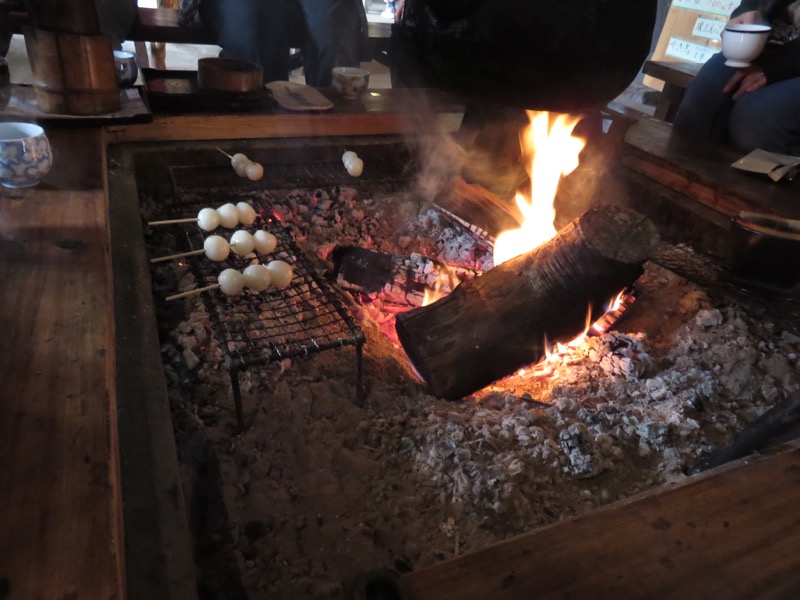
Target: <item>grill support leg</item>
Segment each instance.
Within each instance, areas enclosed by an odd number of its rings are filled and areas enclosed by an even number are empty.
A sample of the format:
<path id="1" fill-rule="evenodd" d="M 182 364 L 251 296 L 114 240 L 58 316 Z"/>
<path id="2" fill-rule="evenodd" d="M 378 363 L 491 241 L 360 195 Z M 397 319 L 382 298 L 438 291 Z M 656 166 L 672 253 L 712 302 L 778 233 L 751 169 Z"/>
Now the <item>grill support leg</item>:
<path id="1" fill-rule="evenodd" d="M 363 383 L 363 343 L 358 343 L 355 345 L 357 373 L 356 386 L 356 403 L 358 407 L 364 406 L 366 394 Z"/>
<path id="2" fill-rule="evenodd" d="M 229 372 L 230 375 L 232 391 L 236 414 L 239 433 L 243 433 L 245 429 L 244 423 L 240 385 L 239 382 L 239 374 L 240 370 L 236 368 L 232 368 Z"/>

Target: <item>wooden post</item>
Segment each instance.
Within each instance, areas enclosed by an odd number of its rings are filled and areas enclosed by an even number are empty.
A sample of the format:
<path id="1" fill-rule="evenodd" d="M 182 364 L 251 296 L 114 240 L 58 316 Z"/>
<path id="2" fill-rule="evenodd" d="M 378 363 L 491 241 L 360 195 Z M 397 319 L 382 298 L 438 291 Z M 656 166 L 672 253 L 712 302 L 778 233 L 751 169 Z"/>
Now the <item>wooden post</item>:
<path id="1" fill-rule="evenodd" d="M 103 114 L 120 110 L 121 100 L 116 77 L 111 41 L 107 36 L 102 35 L 96 10 L 93 0 L 29 0 L 26 4 L 33 26 L 25 28 L 25 40 L 34 82 L 34 89 L 39 108 L 46 112 L 85 115 Z"/>
<path id="2" fill-rule="evenodd" d="M 80 35 L 101 35 L 101 30 L 94 0 L 26 0 L 25 5 L 33 27 L 53 32 L 70 33 Z"/>

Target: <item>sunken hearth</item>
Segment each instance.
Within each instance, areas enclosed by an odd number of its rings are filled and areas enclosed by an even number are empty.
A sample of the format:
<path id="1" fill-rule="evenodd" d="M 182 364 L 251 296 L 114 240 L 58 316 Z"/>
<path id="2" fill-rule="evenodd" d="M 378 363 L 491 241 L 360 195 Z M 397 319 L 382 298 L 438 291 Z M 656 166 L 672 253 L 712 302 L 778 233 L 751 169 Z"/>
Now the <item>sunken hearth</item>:
<path id="1" fill-rule="evenodd" d="M 421 145 L 393 137 L 223 143 L 225 153 L 242 151 L 265 166 L 265 177 L 257 183 L 237 177 L 214 143 L 112 147 L 109 173 L 118 339 L 120 428 L 129 557 L 148 528 L 136 532 L 137 460 L 142 441 L 123 418 L 136 419 L 129 395 L 136 392 L 138 405 L 164 403 L 170 416 L 154 408 L 144 421 L 169 417 L 174 442 L 158 442 L 162 462 L 177 459 L 202 598 L 347 598 L 365 573 L 378 569 L 409 571 L 679 480 L 713 450 L 730 444 L 736 434 L 800 387 L 797 305 L 763 300 L 727 285 L 720 261 L 668 239 L 636 283 L 634 299 L 612 328 L 556 352 L 546 363 L 524 369 L 459 401 L 446 401 L 430 395 L 407 360 L 394 332 L 394 317 L 416 305 L 419 295 L 404 299 L 390 289 L 367 292 L 337 284 L 332 261 L 338 248 L 362 248 L 412 263 L 446 263 L 474 273 L 492 268 L 485 237 L 435 205 L 431 181 L 446 185 L 448 173 L 431 175 Z M 197 257 L 151 265 L 148 259 L 182 250 L 184 229 L 146 226 L 152 219 L 194 214 L 203 206 L 217 207 L 228 201 L 246 201 L 269 210 L 320 284 L 363 335 L 363 399 L 357 394 L 359 365 L 350 346 L 280 357 L 246 367 L 237 375 L 246 430 L 239 432 L 232 385 L 207 294 L 232 303 L 218 289 L 167 302 L 166 296 L 198 287 Z M 343 150 L 356 150 L 366 165 L 361 179 L 349 177 L 340 160 Z M 151 366 L 146 380 L 124 372 L 127 351 Z"/>

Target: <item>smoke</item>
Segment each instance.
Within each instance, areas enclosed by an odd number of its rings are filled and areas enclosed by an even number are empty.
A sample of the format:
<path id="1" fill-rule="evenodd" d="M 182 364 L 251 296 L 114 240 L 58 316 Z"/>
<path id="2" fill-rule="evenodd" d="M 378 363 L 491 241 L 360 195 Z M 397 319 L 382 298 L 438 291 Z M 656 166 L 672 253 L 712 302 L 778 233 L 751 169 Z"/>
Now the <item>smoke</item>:
<path id="1" fill-rule="evenodd" d="M 462 178 L 469 183 L 479 184 L 496 195 L 512 203 L 515 192 L 527 182 L 527 175 L 521 161 L 519 142 L 519 133 L 527 122 L 524 111 L 503 107 L 469 104 L 465 108 L 457 127 L 453 127 L 453 120 L 444 116 L 440 108 L 432 106 L 427 97 L 419 93 L 414 104 L 417 110 L 409 115 L 411 131 L 415 133 L 407 137 L 406 143 L 419 161 L 419 171 L 412 191 L 427 202 L 432 202 L 444 191 L 448 189 L 455 178 Z"/>

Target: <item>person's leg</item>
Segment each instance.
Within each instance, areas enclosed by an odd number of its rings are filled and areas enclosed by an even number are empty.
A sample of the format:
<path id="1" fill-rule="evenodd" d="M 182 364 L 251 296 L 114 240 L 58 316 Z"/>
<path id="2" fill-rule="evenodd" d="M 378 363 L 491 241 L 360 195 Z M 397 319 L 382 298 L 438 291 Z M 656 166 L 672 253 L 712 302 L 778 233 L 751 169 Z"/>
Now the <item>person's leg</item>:
<path id="1" fill-rule="evenodd" d="M 339 32 L 336 65 L 341 66 L 359 67 L 362 55 L 367 54 L 368 37 L 366 12 L 362 0 L 343 0 L 336 11 L 335 16 L 334 28 Z"/>
<path id="2" fill-rule="evenodd" d="M 725 59 L 721 52 L 711 57 L 703 66 L 687 90 L 682 101 L 674 120 L 674 129 L 683 134 L 712 139 L 721 142 L 727 142 L 729 118 L 733 103 L 729 95 L 722 92 L 724 86 L 735 73 L 737 69 L 724 65 Z"/>
<path id="3" fill-rule="evenodd" d="M 338 33 L 334 25 L 338 17 L 337 11 L 341 9 L 340 5 L 343 0 L 300 0 L 307 27 L 308 35 L 303 50 L 303 55 L 305 79 L 308 85 L 319 87 L 330 87 L 332 79 L 331 70 L 336 65 L 337 43 L 337 37 Z"/>
<path id="4" fill-rule="evenodd" d="M 219 56 L 246 60 L 262 65 L 265 81 L 288 80 L 288 54 L 289 48 L 282 0 L 205 0 L 201 5 L 200 13 L 203 23 L 216 33 L 218 45 L 222 48 Z"/>
<path id="5" fill-rule="evenodd" d="M 758 148 L 768 151 L 791 155 L 800 155 L 800 77 L 768 85 L 760 90 L 743 95 L 735 104 L 730 116 L 730 143 L 741 152 L 748 152 Z"/>

